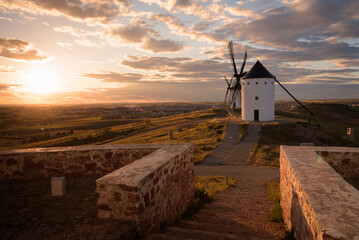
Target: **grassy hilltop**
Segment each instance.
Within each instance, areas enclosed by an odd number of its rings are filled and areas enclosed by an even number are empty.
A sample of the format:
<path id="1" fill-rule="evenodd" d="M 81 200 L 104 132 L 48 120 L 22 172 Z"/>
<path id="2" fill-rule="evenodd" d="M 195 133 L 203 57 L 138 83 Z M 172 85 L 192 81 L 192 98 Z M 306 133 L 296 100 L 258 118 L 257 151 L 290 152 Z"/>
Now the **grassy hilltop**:
<path id="1" fill-rule="evenodd" d="M 165 104 L 109 105 L 41 106 L 24 106 L 0 107 L 0 149 L 51 147 L 93 144 L 157 143 L 174 142 L 195 142 L 195 159 L 198 164 L 221 142 L 224 137 L 226 128 L 225 119 L 229 117 L 226 111 L 221 108 L 213 108 L 213 104 L 205 103 L 169 103 Z M 276 101 L 276 117 L 281 118 L 281 122 L 264 123 L 259 140 L 252 158 L 253 163 L 263 165 L 278 166 L 279 146 L 283 144 L 288 145 L 297 145 L 303 142 L 312 142 L 317 145 L 354 146 L 358 146 L 359 126 L 359 108 L 350 106 L 354 103 L 359 103 L 359 100 L 333 100 L 329 101 L 304 101 L 304 103 L 315 115 L 311 124 L 307 124 L 308 113 L 293 101 Z M 343 137 L 348 127 L 355 128 L 357 132 L 354 145 Z M 240 139 L 244 137 L 247 125 L 241 123 L 240 128 L 242 132 Z M 173 138 L 169 137 L 169 131 L 173 131 Z M 240 109 L 234 110 L 240 115 Z"/>

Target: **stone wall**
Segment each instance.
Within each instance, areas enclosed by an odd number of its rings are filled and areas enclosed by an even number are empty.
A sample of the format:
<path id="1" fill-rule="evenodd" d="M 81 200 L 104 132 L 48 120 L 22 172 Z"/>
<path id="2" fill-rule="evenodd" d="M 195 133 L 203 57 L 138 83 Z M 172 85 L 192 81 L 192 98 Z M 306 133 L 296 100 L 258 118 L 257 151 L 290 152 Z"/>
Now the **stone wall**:
<path id="1" fill-rule="evenodd" d="M 61 147 L 11 150 L 4 150 L 0 151 L 0 181 L 7 179 L 29 179 L 60 176 L 77 176 L 95 174 L 106 174 L 145 156 L 160 148 L 160 145 L 152 144 L 147 145 L 107 145 L 99 146 L 95 145 L 87 146 Z"/>
<path id="2" fill-rule="evenodd" d="M 352 153 L 359 153 L 359 148 L 320 147 L 294 146 L 281 146 L 280 155 L 280 177 L 281 205 L 283 212 L 284 221 L 287 227 L 293 231 L 297 240 L 325 239 L 329 240 L 345 240 L 350 239 L 355 240 L 359 239 L 359 191 L 345 181 L 317 152 L 341 152 L 345 156 L 354 156 L 351 154 L 344 154 L 345 152 Z"/>
<path id="3" fill-rule="evenodd" d="M 159 228 L 162 223 L 170 223 L 181 215 L 188 205 L 193 200 L 194 194 L 194 170 L 193 144 L 168 144 L 148 155 L 136 161 L 101 178 L 96 181 L 98 198 L 98 216 L 101 218 L 111 218 L 135 222 L 137 229 L 140 234 L 144 234 L 152 229 Z"/>

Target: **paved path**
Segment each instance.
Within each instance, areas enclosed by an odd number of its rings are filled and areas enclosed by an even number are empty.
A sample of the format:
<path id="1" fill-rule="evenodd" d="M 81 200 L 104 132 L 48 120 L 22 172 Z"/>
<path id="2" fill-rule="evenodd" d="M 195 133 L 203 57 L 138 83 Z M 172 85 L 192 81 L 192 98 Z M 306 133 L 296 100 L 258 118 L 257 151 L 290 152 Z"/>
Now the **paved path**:
<path id="1" fill-rule="evenodd" d="M 224 176 L 257 181 L 274 181 L 279 182 L 279 170 L 276 168 L 269 168 L 263 167 L 263 168 L 251 166 L 243 166 L 223 165 L 219 165 L 215 167 L 211 166 L 201 165 L 199 166 L 195 166 L 195 175 L 216 176 Z"/>
<path id="2" fill-rule="evenodd" d="M 251 123 L 248 127 L 248 132 L 246 136 L 237 144 L 235 145 L 230 154 L 226 157 L 220 162 L 221 164 L 230 165 L 238 165 L 245 166 L 247 160 L 255 146 L 259 136 L 261 127 L 261 123 Z"/>
<path id="3" fill-rule="evenodd" d="M 190 219 L 186 220 L 182 219 L 162 232 L 154 233 L 147 237 L 146 240 L 165 239 L 197 239 L 220 240 L 225 239 L 259 240 L 280 239 L 280 236 L 283 232 L 281 224 L 268 222 L 266 220 L 271 204 L 266 195 L 268 193 L 262 181 L 275 181 L 279 182 L 279 170 L 274 168 L 263 168 L 245 165 L 248 158 L 257 141 L 261 127 L 261 123 L 250 123 L 248 129 L 248 133 L 239 144 L 236 144 L 239 136 L 239 119 L 228 119 L 226 135 L 221 144 L 214 150 L 212 154 L 205 159 L 204 164 L 195 166 L 195 175 L 223 176 L 239 178 L 236 185 L 216 195 L 211 203 L 208 204 Z"/>
<path id="4" fill-rule="evenodd" d="M 218 145 L 210 155 L 206 157 L 203 164 L 205 165 L 209 165 L 218 164 L 229 155 L 230 155 L 233 150 L 233 148 L 237 145 L 237 141 L 239 137 L 240 133 L 239 132 L 239 121 L 236 119 L 228 119 L 227 122 L 226 135 L 222 142 Z"/>

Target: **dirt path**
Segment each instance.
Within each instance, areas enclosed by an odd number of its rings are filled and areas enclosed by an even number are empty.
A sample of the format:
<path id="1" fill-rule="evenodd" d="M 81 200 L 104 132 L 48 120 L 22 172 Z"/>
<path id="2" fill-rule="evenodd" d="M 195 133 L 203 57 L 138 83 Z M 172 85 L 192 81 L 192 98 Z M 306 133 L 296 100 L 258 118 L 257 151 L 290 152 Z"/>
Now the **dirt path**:
<path id="1" fill-rule="evenodd" d="M 275 168 L 263 168 L 246 165 L 246 161 L 255 145 L 259 136 L 261 125 L 260 123 L 251 123 L 248 128 L 248 133 L 239 144 L 236 144 L 239 134 L 238 119 L 228 119 L 226 135 L 222 143 L 215 149 L 211 155 L 207 157 L 202 165 L 195 166 L 195 175 L 207 175 L 214 176 L 218 175 L 239 178 L 237 185 L 222 192 L 215 196 L 212 203 L 208 204 L 189 220 L 181 220 L 177 223 L 167 228 L 165 231 L 152 234 L 145 239 L 149 240 L 162 239 L 240 239 L 246 240 L 271 239 L 279 239 L 283 231 L 280 224 L 268 222 L 266 220 L 271 204 L 267 197 L 267 190 L 262 181 L 275 181 L 279 182 L 279 170 Z"/>

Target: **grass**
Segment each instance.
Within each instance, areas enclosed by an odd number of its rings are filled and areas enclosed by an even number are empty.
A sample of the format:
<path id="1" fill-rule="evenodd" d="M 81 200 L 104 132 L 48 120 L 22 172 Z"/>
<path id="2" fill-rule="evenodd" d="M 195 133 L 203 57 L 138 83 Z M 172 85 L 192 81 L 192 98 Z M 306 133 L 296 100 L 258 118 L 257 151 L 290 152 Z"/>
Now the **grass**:
<path id="1" fill-rule="evenodd" d="M 279 145 L 283 144 L 290 145 L 297 142 L 297 136 L 295 136 L 295 123 L 289 123 L 287 124 L 263 124 L 261 130 L 259 138 L 257 142 L 255 152 L 256 164 L 260 165 L 279 166 Z"/>
<path id="2" fill-rule="evenodd" d="M 341 122 L 337 122 L 320 120 L 315 120 L 311 126 L 303 122 L 278 124 L 272 123 L 267 123 L 262 125 L 261 132 L 254 151 L 256 163 L 258 165 L 262 165 L 278 167 L 279 165 L 279 155 L 280 145 L 298 145 L 305 142 L 311 142 L 319 146 L 349 146 L 354 145 L 342 137 L 345 135 L 346 131 L 345 125 Z"/>
<path id="3" fill-rule="evenodd" d="M 267 181 L 269 182 L 264 182 L 264 184 L 267 188 L 267 195 L 268 199 L 272 201 L 273 205 L 271 206 L 270 211 L 267 217 L 267 221 L 281 223 L 282 226 L 284 230 L 284 232 L 282 233 L 281 240 L 295 240 L 294 234 L 293 231 L 289 231 L 284 229 L 286 229 L 284 224 L 283 213 L 282 209 L 280 205 L 280 187 L 279 183 L 275 182 L 273 182 Z"/>
<path id="4" fill-rule="evenodd" d="M 188 125 L 167 127 L 151 131 L 141 134 L 116 141 L 110 144 L 118 144 L 161 143 L 170 143 L 193 142 L 195 146 L 195 164 L 199 164 L 203 162 L 204 158 L 211 153 L 216 146 L 222 141 L 225 135 L 226 125 L 224 121 L 218 120 L 213 120 L 202 123 L 195 123 Z M 173 132 L 173 139 L 170 139 L 168 135 L 170 130 L 174 131 Z"/>
<path id="5" fill-rule="evenodd" d="M 193 201 L 182 215 L 183 218 L 188 218 L 197 213 L 204 205 L 206 203 L 210 202 L 215 194 L 225 190 L 229 187 L 234 186 L 236 182 L 236 179 L 227 177 L 219 176 L 195 176 L 195 197 Z"/>
<path id="6" fill-rule="evenodd" d="M 211 198 L 216 194 L 227 189 L 228 187 L 235 186 L 236 180 L 235 178 L 219 176 L 195 176 L 195 188 L 198 189 L 204 189 L 207 193 L 209 197 L 210 198 Z"/>
<path id="7" fill-rule="evenodd" d="M 270 209 L 270 211 L 267 217 L 267 221 L 272 222 L 276 222 L 283 223 L 282 210 L 280 204 L 280 190 L 279 183 L 273 182 L 266 182 L 264 183 L 267 188 L 267 198 L 271 200 L 273 204 Z"/>
<path id="8" fill-rule="evenodd" d="M 193 121 L 209 119 L 219 117 L 227 117 L 227 112 L 223 109 L 208 109 L 163 117 L 137 120 L 122 120 L 118 123 L 126 123 L 118 125 L 104 128 L 91 129 L 94 124 L 101 124 L 95 122 L 100 120 L 97 117 L 91 118 L 72 120 L 62 124 L 56 124 L 44 126 L 47 128 L 59 129 L 72 128 L 76 126 L 78 127 L 82 125 L 84 129 L 82 130 L 75 130 L 71 135 L 59 137 L 28 143 L 20 144 L 21 140 L 16 141 L 18 143 L 11 146 L 4 145 L 5 149 L 12 148 L 27 148 L 42 147 L 65 146 L 71 146 L 87 144 L 93 144 L 120 137 L 126 137 L 130 135 L 137 134 L 148 130 L 155 129 L 160 127 Z M 106 122 L 106 126 L 111 123 L 112 120 L 102 120 L 102 123 Z M 41 134 L 40 129 L 37 134 Z M 5 143 L 9 139 L 4 139 Z M 39 126 L 35 127 L 39 128 Z"/>

